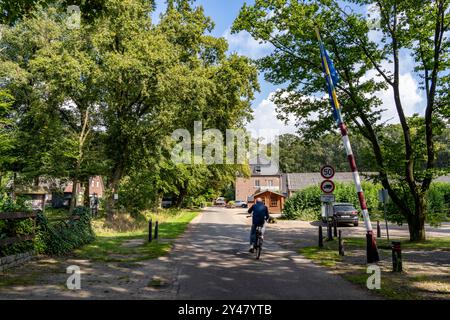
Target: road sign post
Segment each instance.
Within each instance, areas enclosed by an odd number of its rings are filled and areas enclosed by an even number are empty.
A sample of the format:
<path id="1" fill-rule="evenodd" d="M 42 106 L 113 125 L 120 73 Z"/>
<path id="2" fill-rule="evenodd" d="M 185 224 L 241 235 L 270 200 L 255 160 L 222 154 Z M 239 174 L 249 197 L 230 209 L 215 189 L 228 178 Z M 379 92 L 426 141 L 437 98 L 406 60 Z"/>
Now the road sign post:
<path id="1" fill-rule="evenodd" d="M 323 215 L 326 219 L 326 220 L 329 225 L 329 218 L 333 213 L 332 203 L 335 202 L 335 196 L 332 194 L 335 189 L 335 183 L 331 180 L 335 174 L 335 169 L 329 165 L 325 165 L 320 169 L 320 173 L 324 180 L 321 184 L 320 187 L 323 193 L 320 198 L 320 199 L 323 204 Z M 330 239 L 330 233 L 327 238 Z M 327 228 L 331 230 L 330 226 Z"/>
<path id="2" fill-rule="evenodd" d="M 379 199 L 381 203 L 382 201 L 384 208 L 384 217 L 386 229 L 387 237 L 388 241 L 390 241 L 389 238 L 389 231 L 387 219 L 387 209 L 386 204 L 389 199 L 388 191 L 387 189 L 383 189 L 379 191 Z"/>

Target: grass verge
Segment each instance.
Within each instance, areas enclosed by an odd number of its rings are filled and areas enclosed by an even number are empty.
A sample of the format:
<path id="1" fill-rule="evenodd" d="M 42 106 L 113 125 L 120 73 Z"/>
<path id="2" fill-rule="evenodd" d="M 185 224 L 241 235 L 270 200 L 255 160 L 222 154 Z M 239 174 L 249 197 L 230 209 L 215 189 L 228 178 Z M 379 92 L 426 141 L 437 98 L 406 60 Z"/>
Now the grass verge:
<path id="1" fill-rule="evenodd" d="M 378 264 L 381 270 L 381 289 L 372 291 L 387 299 L 403 300 L 418 299 L 450 299 L 450 284 L 448 280 L 448 270 L 445 272 L 445 267 L 431 261 L 424 264 L 404 260 L 404 273 L 393 273 L 390 259 L 385 259 Z M 338 251 L 338 244 L 337 240 L 324 242 L 324 247 L 305 247 L 298 250 L 299 253 L 315 263 L 329 268 L 335 273 L 367 290 L 367 280 L 370 275 L 366 272 L 365 255 L 366 238 L 346 238 L 344 243 L 345 251 L 345 256 L 339 256 Z M 450 251 L 450 238 L 431 238 L 423 242 L 411 242 L 404 239 L 391 239 L 391 241 L 401 241 L 403 249 L 419 252 L 423 251 L 432 252 Z M 383 257 L 390 257 L 391 247 L 387 239 L 377 239 L 378 246 L 380 253 Z"/>
<path id="2" fill-rule="evenodd" d="M 103 229 L 99 223 L 94 224 L 97 236 L 96 240 L 92 243 L 74 251 L 75 257 L 79 259 L 87 259 L 92 261 L 109 262 L 137 262 L 156 258 L 167 254 L 173 246 L 173 241 L 183 233 L 191 220 L 197 216 L 198 211 L 191 211 L 183 210 L 178 212 L 171 211 L 158 214 L 150 214 L 154 226 L 157 220 L 159 223 L 159 239 L 148 243 L 148 228 L 142 227 L 137 230 L 126 232 L 116 232 L 110 229 Z"/>

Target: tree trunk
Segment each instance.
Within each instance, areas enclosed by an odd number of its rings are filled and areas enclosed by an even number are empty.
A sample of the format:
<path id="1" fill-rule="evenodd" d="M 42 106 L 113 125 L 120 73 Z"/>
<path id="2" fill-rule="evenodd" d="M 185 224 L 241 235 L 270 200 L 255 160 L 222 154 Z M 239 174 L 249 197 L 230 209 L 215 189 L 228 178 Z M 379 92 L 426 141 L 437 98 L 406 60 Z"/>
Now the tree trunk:
<path id="1" fill-rule="evenodd" d="M 409 216 L 407 220 L 408 220 L 408 225 L 410 236 L 410 241 L 422 241 L 426 240 L 425 225 L 425 216 L 426 210 L 424 198 L 424 195 L 419 195 L 418 199 L 419 199 L 415 205 L 415 209 L 414 214 Z"/>
<path id="2" fill-rule="evenodd" d="M 107 219 L 111 219 L 114 215 L 115 204 L 114 195 L 114 194 L 118 194 L 120 181 L 122 177 L 124 169 L 124 165 L 121 163 L 116 165 L 112 175 L 113 176 L 108 179 L 108 193 L 107 198 L 105 202 L 105 207 Z"/>
<path id="3" fill-rule="evenodd" d="M 180 191 L 179 196 L 178 194 L 177 200 L 175 204 L 176 208 L 181 209 L 182 204 L 187 194 L 187 188 L 182 188 Z"/>
<path id="4" fill-rule="evenodd" d="M 13 174 L 13 181 L 11 191 L 11 199 L 14 200 L 16 199 L 16 186 L 17 178 L 17 174 L 15 171 Z"/>
<path id="5" fill-rule="evenodd" d="M 78 178 L 76 176 L 73 180 L 72 193 L 69 212 L 71 214 L 74 210 L 76 206 L 77 198 L 78 191 L 77 193 Z"/>

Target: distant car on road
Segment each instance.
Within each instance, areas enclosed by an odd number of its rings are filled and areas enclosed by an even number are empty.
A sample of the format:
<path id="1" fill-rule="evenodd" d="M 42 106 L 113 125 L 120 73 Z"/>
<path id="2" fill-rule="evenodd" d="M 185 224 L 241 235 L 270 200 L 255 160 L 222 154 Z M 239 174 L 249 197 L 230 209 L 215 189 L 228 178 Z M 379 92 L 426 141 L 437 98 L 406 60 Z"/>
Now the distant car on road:
<path id="1" fill-rule="evenodd" d="M 218 197 L 214 202 L 215 205 L 220 206 L 225 206 L 226 202 L 224 197 Z"/>
<path id="2" fill-rule="evenodd" d="M 358 226 L 359 221 L 358 210 L 350 203 L 337 203 L 333 204 L 333 215 L 336 219 L 338 224 L 343 223 L 353 224 L 354 226 Z"/>
<path id="3" fill-rule="evenodd" d="M 174 203 L 173 198 L 169 197 L 164 197 L 161 204 L 162 208 L 168 208 L 172 207 L 173 203 Z"/>
<path id="4" fill-rule="evenodd" d="M 237 202 L 236 200 L 234 206 L 237 207 L 243 208 L 247 208 L 248 206 L 247 202 L 238 200 Z"/>

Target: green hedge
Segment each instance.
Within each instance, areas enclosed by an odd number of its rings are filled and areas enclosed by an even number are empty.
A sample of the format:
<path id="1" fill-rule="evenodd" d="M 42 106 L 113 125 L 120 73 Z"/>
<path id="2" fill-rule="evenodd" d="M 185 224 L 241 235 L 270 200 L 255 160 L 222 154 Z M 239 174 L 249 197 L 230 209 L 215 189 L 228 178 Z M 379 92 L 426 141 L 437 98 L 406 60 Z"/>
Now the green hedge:
<path id="1" fill-rule="evenodd" d="M 321 207 L 320 196 L 322 193 L 319 186 L 311 186 L 294 194 L 294 195 L 287 199 L 283 212 L 284 216 L 289 219 L 315 220 L 320 218 L 321 212 Z M 356 195 L 356 190 L 354 184 L 336 183 L 336 187 L 334 193 L 337 202 L 346 202 L 351 203 L 358 207 L 359 205 L 358 199 Z M 362 185 L 365 193 L 367 205 L 370 212 L 378 208 L 378 191 L 382 187 L 368 182 L 363 182 Z"/>
<path id="2" fill-rule="evenodd" d="M 79 216 L 80 220 L 75 220 L 69 219 L 68 222 L 60 222 L 56 224 L 49 224 L 49 222 L 45 215 L 41 214 L 38 217 L 38 233 L 35 242 L 35 248 L 37 252 L 53 255 L 60 255 L 68 253 L 82 246 L 91 242 L 95 239 L 95 235 L 91 225 L 91 217 L 89 209 L 82 207 L 77 207 L 73 212 L 72 216 Z"/>
<path id="3" fill-rule="evenodd" d="M 77 207 L 72 214 L 81 218 L 78 220 L 69 220 L 56 223 L 50 223 L 45 214 L 39 213 L 36 220 L 36 230 L 34 230 L 34 222 L 32 219 L 14 220 L 0 220 L 0 239 L 9 237 L 15 235 L 25 235 L 35 233 L 36 235 L 33 241 L 25 241 L 0 247 L 0 257 L 31 251 L 41 254 L 58 255 L 66 254 L 83 245 L 90 243 L 96 238 L 91 226 L 91 219 L 89 210 L 83 207 Z"/>
<path id="4" fill-rule="evenodd" d="M 300 191 L 287 199 L 283 212 L 284 216 L 288 219 L 315 220 L 320 218 L 321 212 L 321 204 L 320 199 L 321 191 L 319 186 L 311 186 Z M 431 186 L 427 196 L 427 222 L 433 225 L 438 225 L 440 222 L 445 221 L 450 214 L 450 184 L 435 182 Z M 365 195 L 369 213 L 377 218 L 382 218 L 382 213 L 383 209 L 378 200 L 378 191 L 382 189 L 381 185 L 363 181 L 362 185 Z M 336 197 L 336 202 L 348 202 L 354 204 L 356 208 L 359 208 L 359 202 L 354 184 L 346 183 L 336 183 L 336 188 L 334 193 Z M 389 203 L 387 207 L 388 211 L 388 219 L 393 222 L 402 223 L 406 222 L 404 218 L 393 204 Z"/>

